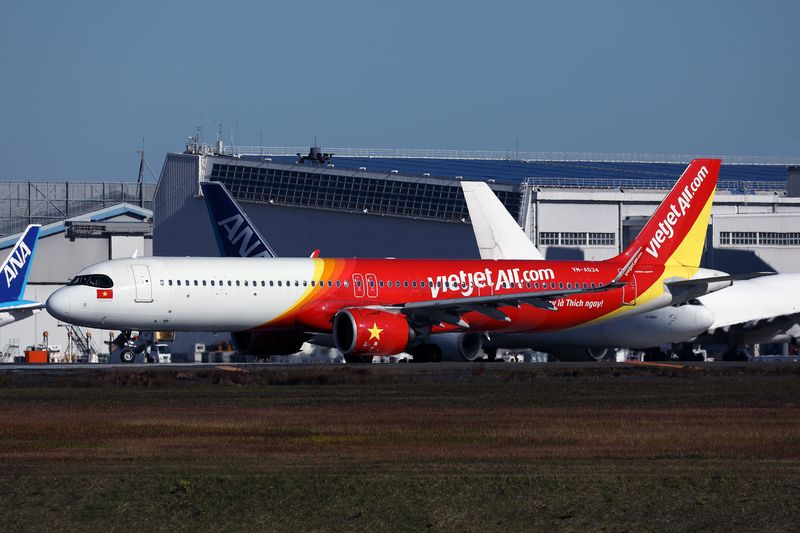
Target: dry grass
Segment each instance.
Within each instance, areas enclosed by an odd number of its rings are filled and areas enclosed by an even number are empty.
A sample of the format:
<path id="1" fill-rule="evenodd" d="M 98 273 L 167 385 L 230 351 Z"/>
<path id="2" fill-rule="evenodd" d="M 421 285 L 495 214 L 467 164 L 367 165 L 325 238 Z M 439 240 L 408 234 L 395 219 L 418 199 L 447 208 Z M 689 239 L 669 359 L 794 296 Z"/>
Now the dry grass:
<path id="1" fill-rule="evenodd" d="M 69 529 L 262 529 L 285 530 L 365 529 L 510 530 L 535 529 L 753 529 L 792 530 L 800 517 L 795 502 L 800 495 L 800 379 L 793 372 L 750 376 L 670 376 L 637 373 L 623 377 L 538 375 L 467 371 L 461 380 L 450 374 L 411 379 L 391 374 L 315 370 L 251 376 L 235 373 L 182 376 L 109 376 L 88 387 L 13 385 L 0 390 L 0 509 L 11 529 L 59 526 Z"/>

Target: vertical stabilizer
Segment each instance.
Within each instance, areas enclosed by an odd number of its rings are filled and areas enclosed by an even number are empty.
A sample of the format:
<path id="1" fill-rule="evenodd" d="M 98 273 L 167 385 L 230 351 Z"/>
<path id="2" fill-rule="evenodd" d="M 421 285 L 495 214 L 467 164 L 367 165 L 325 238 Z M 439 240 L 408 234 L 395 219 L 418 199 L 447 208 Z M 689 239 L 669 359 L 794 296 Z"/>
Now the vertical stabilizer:
<path id="1" fill-rule="evenodd" d="M 2 265 L 2 282 L 0 282 L 0 302 L 7 302 L 21 300 L 26 288 L 31 265 L 36 247 L 41 225 L 30 225 L 21 236 L 5 260 Z"/>
<path id="2" fill-rule="evenodd" d="M 276 257 L 277 255 L 255 226 L 235 201 L 222 183 L 216 182 L 202 182 L 201 187 L 221 256 L 226 257 Z"/>
<path id="3" fill-rule="evenodd" d="M 637 253 L 641 252 L 640 262 L 650 264 L 669 264 L 690 267 L 698 267 L 704 247 L 709 220 L 721 162 L 719 159 L 695 159 L 690 164 L 636 238 L 617 260 L 626 262 Z"/>
<path id="4" fill-rule="evenodd" d="M 461 182 L 480 254 L 481 259 L 505 259 L 542 260 L 543 256 L 527 236 L 486 183 L 480 182 Z"/>

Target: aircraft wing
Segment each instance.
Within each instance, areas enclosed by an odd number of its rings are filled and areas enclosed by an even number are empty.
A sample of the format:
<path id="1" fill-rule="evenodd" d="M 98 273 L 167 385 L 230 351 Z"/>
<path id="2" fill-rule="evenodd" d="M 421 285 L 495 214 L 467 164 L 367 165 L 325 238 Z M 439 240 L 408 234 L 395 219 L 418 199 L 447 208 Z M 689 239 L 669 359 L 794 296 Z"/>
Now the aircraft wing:
<path id="1" fill-rule="evenodd" d="M 399 311 L 418 323 L 445 323 L 465 327 L 470 327 L 460 316 L 473 311 L 494 319 L 508 321 L 509 319 L 499 308 L 505 306 L 518 307 L 525 304 L 551 311 L 558 311 L 551 301 L 559 297 L 605 291 L 623 286 L 626 283 L 616 280 L 608 284 L 598 287 L 585 289 L 581 288 L 493 295 L 454 298 L 420 301 L 394 306 Z"/>
<path id="2" fill-rule="evenodd" d="M 444 323 L 465 327 L 470 327 L 460 316 L 469 312 L 476 312 L 497 320 L 510 320 L 499 308 L 505 306 L 518 307 L 525 304 L 551 311 L 558 311 L 550 300 L 566 296 L 602 292 L 621 287 L 628 283 L 632 272 L 642 254 L 640 248 L 619 271 L 616 277 L 610 283 L 590 288 L 578 288 L 558 289 L 508 294 L 497 294 L 481 296 L 472 296 L 411 302 L 393 307 L 408 316 L 413 322 L 433 324 Z"/>

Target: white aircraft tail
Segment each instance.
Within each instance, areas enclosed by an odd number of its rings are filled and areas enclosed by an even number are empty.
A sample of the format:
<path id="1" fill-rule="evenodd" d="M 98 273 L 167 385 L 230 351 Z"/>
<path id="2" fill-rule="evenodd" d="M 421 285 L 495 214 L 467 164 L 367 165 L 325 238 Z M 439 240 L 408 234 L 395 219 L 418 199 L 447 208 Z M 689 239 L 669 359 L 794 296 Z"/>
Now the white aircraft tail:
<path id="1" fill-rule="evenodd" d="M 545 259 L 486 183 L 465 181 L 461 183 L 479 250 L 481 259 L 507 259 L 540 260 Z"/>

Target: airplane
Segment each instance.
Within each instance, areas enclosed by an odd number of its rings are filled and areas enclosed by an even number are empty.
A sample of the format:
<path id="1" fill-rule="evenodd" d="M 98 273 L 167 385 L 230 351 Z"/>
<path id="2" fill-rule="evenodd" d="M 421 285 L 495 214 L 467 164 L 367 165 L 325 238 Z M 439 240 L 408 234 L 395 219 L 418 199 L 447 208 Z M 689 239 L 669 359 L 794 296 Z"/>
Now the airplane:
<path id="1" fill-rule="evenodd" d="M 2 277 L 0 283 L 0 327 L 29 317 L 44 308 L 44 304 L 37 302 L 22 299 L 26 289 L 30 268 L 38 241 L 41 225 L 29 225 L 20 237 L 2 264 Z"/>
<path id="2" fill-rule="evenodd" d="M 589 324 L 555 332 L 493 335 L 483 345 L 490 357 L 497 348 L 529 348 L 550 353 L 560 360 L 580 360 L 603 359 L 613 348 L 652 349 L 668 345 L 678 345 L 673 355 L 679 358 L 695 358 L 689 343 L 712 343 L 730 345 L 725 358 L 741 358 L 741 345 L 790 341 L 800 333 L 800 274 L 778 274 L 762 277 L 765 273 L 734 276 L 716 270 L 700 269 L 704 276 L 715 277 L 708 293 L 684 302 L 639 314 L 625 316 L 595 324 Z M 484 182 L 461 182 L 481 257 L 487 259 L 544 258 L 489 187 Z M 732 280 L 720 285 L 719 280 Z"/>
<path id="3" fill-rule="evenodd" d="M 482 348 L 490 360 L 495 360 L 497 348 L 531 348 L 548 352 L 562 360 L 597 360 L 606 357 L 612 348 L 623 347 L 642 349 L 682 343 L 707 331 L 714 324 L 715 318 L 711 311 L 694 298 L 687 302 L 658 309 L 642 314 L 627 315 L 600 323 L 576 327 L 568 330 L 545 333 L 526 333 L 493 335 L 483 341 Z M 481 259 L 518 259 L 543 260 L 543 257 L 485 182 L 461 182 Z M 273 249 L 221 182 L 201 182 L 201 187 L 220 255 L 224 257 L 254 256 Z M 481 346 L 464 333 L 447 333 L 432 337 L 429 342 L 431 351 L 436 351 L 436 359 L 452 361 L 473 361 L 481 358 Z M 708 269 L 700 269 L 697 274 L 703 277 L 703 281 L 696 281 L 698 287 L 716 275 L 718 280 L 704 290 L 715 291 L 730 285 L 725 273 Z M 679 354 L 686 357 L 694 356 L 692 349 L 682 349 Z M 236 333 L 233 341 L 238 346 Z"/>
<path id="4" fill-rule="evenodd" d="M 729 288 L 714 294 L 709 294 L 699 298 L 700 302 L 714 314 L 714 320 L 708 330 L 699 335 L 694 342 L 705 344 L 720 344 L 726 347 L 723 358 L 734 360 L 747 360 L 744 345 L 779 343 L 796 343 L 800 335 L 800 273 L 783 273 L 767 277 L 738 282 Z"/>
<path id="5" fill-rule="evenodd" d="M 480 342 L 482 332 L 551 331 L 631 313 L 642 313 L 671 304 L 675 297 L 668 287 L 689 281 L 697 273 L 721 161 L 717 159 L 699 159 L 692 161 L 632 244 L 616 257 L 603 261 L 451 260 L 353 259 L 241 257 L 209 258 L 152 257 L 110 260 L 86 267 L 68 285 L 55 291 L 47 301 L 47 310 L 58 319 L 78 325 L 127 330 L 231 331 L 249 335 L 249 345 L 266 354 L 294 353 L 310 337 L 329 335 L 348 362 L 369 362 L 374 355 L 391 355 L 406 351 L 425 359 L 429 340 L 444 332 L 464 332 Z"/>

